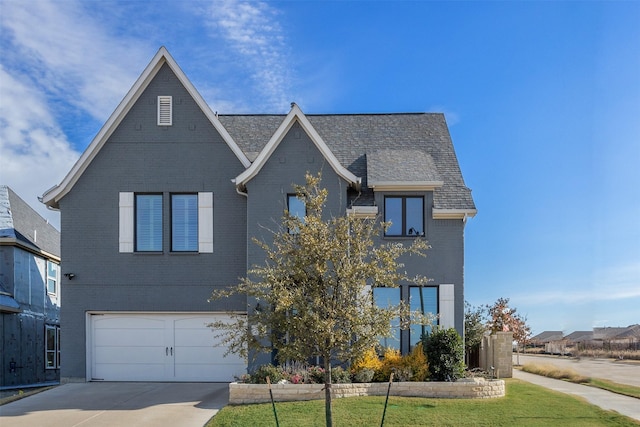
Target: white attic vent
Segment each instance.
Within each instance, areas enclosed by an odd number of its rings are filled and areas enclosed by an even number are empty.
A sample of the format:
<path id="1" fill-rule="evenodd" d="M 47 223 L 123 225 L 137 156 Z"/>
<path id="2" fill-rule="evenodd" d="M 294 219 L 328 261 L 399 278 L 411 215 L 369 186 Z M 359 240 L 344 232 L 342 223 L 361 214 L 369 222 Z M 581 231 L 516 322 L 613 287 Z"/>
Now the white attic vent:
<path id="1" fill-rule="evenodd" d="M 158 103 L 157 101 L 158 109 L 158 117 L 157 122 L 158 126 L 172 126 L 172 96 L 158 96 Z"/>

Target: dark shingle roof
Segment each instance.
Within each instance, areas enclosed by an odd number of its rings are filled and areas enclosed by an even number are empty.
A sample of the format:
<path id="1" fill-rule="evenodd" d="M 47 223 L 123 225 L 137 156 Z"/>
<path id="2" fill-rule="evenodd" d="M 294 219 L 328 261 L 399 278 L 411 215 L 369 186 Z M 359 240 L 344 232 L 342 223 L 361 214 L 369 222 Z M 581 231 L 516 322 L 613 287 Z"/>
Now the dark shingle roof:
<path id="1" fill-rule="evenodd" d="M 439 113 L 400 113 L 388 114 L 306 115 L 309 121 L 342 165 L 363 180 L 363 196 L 359 201 L 371 199 L 370 191 L 367 187 L 367 156 L 387 150 L 407 153 L 413 149 L 424 153 L 433 160 L 436 170 L 427 173 L 439 177 L 443 182 L 443 186 L 434 191 L 434 208 L 439 209 L 475 209 L 470 189 L 465 186 L 444 116 Z M 275 132 L 286 116 L 282 115 L 219 115 L 219 120 L 250 160 L 254 159 Z M 426 172 L 417 175 L 422 177 Z"/>
<path id="2" fill-rule="evenodd" d="M 50 224 L 14 192 L 7 185 L 0 185 L 0 238 L 15 239 L 16 243 L 21 244 L 34 249 L 43 251 L 58 257 L 60 256 L 60 234 L 58 230 Z"/>
<path id="3" fill-rule="evenodd" d="M 593 331 L 576 331 L 568 335 L 564 338 L 572 342 L 580 343 L 592 340 L 593 338 Z"/>
<path id="4" fill-rule="evenodd" d="M 563 331 L 545 331 L 531 338 L 533 342 L 545 343 L 553 341 L 559 341 L 563 339 Z"/>

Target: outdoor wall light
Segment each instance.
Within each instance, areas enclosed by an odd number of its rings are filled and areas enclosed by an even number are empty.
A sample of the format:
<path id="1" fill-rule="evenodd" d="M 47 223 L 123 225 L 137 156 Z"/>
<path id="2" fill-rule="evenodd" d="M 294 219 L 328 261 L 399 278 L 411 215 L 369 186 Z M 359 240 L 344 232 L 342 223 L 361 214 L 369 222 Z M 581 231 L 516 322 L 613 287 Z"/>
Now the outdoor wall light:
<path id="1" fill-rule="evenodd" d="M 64 276 L 68 278 L 70 280 L 72 280 L 75 276 L 75 274 L 73 273 L 65 273 Z"/>

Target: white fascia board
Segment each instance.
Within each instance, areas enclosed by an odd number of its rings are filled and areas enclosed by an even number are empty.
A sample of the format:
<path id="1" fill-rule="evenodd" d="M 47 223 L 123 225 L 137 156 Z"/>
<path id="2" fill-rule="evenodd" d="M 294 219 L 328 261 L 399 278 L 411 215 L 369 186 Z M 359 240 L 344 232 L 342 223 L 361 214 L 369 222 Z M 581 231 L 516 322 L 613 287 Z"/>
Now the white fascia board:
<path id="1" fill-rule="evenodd" d="M 53 209 L 58 209 L 58 203 L 61 198 L 68 193 L 134 104 L 160 69 L 163 64 L 167 63 L 180 81 L 216 129 L 221 135 L 229 147 L 239 159 L 245 168 L 249 167 L 251 163 L 244 154 L 184 73 L 163 45 L 147 66 L 112 114 L 60 184 L 46 191 L 42 197 L 42 203 Z"/>
<path id="2" fill-rule="evenodd" d="M 361 178 L 357 177 L 341 165 L 334 155 L 298 106 L 294 103 L 291 110 L 269 141 L 257 157 L 251 166 L 233 180 L 237 186 L 243 186 L 254 177 L 258 174 L 261 169 L 266 163 L 284 137 L 297 120 L 330 165 L 337 174 L 348 182 L 359 188 L 361 182 Z"/>
<path id="3" fill-rule="evenodd" d="M 474 217 L 477 213 L 477 209 L 440 209 L 432 208 L 432 214 L 434 219 L 463 219 Z"/>
<path id="4" fill-rule="evenodd" d="M 353 216 L 357 218 L 375 218 L 378 214 L 378 206 L 354 206 L 347 210 L 347 215 Z"/>
<path id="5" fill-rule="evenodd" d="M 368 183 L 368 186 L 375 191 L 432 191 L 443 186 L 443 181 L 382 181 L 378 182 L 374 181 Z"/>

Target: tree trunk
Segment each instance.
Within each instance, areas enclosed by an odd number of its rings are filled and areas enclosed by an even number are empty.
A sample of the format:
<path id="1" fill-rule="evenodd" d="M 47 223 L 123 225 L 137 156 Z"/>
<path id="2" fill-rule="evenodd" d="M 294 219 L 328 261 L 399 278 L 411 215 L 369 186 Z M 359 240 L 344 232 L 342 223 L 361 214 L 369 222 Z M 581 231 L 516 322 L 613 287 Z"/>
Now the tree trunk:
<path id="1" fill-rule="evenodd" d="M 332 427 L 332 403 L 331 388 L 332 384 L 331 371 L 331 366 L 330 357 L 324 357 L 325 381 L 324 387 L 325 391 L 325 409 L 326 427 Z"/>

